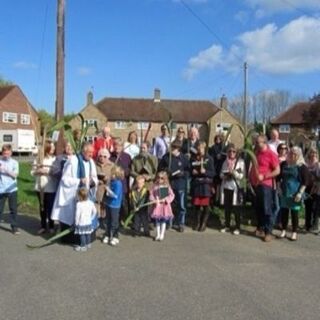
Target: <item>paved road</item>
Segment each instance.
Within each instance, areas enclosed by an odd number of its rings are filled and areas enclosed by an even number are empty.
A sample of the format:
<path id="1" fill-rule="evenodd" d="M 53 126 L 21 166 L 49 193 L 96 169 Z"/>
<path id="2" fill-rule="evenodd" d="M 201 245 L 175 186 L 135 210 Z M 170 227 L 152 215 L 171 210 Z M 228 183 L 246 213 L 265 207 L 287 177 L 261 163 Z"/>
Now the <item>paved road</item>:
<path id="1" fill-rule="evenodd" d="M 279 240 L 266 244 L 251 236 L 243 235 L 236 237 L 211 230 L 202 234 L 188 230 L 183 235 L 169 230 L 164 243 L 155 243 L 151 240 L 142 238 L 134 239 L 129 236 L 123 236 L 119 247 L 114 248 L 95 242 L 90 252 L 84 253 L 73 252 L 72 248 L 58 244 L 38 250 L 29 251 L 25 248 L 24 243 L 41 243 L 42 239 L 33 235 L 36 230 L 37 225 L 36 220 L 24 217 L 22 235 L 14 236 L 2 229 L 0 231 L 0 319 L 44 319 L 128 319 L 133 320 L 156 319 L 208 319 L 212 320 L 227 319 L 279 320 L 312 319 L 320 319 L 319 299 L 320 295 L 320 257 L 319 250 L 320 238 L 312 235 L 302 235 L 296 244 L 286 240 Z"/>

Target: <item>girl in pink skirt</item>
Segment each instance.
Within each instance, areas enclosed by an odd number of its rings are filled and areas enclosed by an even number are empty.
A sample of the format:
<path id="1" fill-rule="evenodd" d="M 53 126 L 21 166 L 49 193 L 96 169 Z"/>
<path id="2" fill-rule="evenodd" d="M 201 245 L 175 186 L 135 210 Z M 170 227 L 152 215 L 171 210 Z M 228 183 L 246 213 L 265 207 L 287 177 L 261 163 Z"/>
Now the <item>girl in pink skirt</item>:
<path id="1" fill-rule="evenodd" d="M 156 234 L 155 241 L 162 241 L 164 238 L 166 227 L 167 222 L 171 220 L 173 216 L 171 204 L 174 199 L 174 194 L 170 186 L 168 176 L 166 172 L 160 171 L 157 175 L 155 183 L 150 191 L 150 201 L 155 202 L 152 209 L 151 218 L 155 219 L 156 229 Z"/>

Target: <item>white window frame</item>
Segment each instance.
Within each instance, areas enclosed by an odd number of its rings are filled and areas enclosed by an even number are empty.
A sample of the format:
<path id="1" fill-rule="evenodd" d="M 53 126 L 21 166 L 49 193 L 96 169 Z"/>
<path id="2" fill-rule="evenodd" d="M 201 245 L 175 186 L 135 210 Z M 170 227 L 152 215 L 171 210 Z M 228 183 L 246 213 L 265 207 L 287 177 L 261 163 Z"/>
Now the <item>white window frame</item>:
<path id="1" fill-rule="evenodd" d="M 127 127 L 127 123 L 124 121 L 116 121 L 115 124 L 115 129 L 126 129 Z"/>
<path id="2" fill-rule="evenodd" d="M 2 119 L 3 123 L 17 123 L 18 121 L 18 117 L 17 113 L 7 112 L 3 112 L 3 114 Z M 9 119 L 11 118 L 12 120 Z"/>
<path id="3" fill-rule="evenodd" d="M 137 129 L 140 130 L 147 130 L 149 126 L 149 122 L 138 122 L 137 125 Z"/>
<path id="4" fill-rule="evenodd" d="M 279 125 L 279 133 L 290 133 L 291 129 L 290 124 L 283 124 Z"/>
<path id="5" fill-rule="evenodd" d="M 85 120 L 87 125 L 90 127 L 91 126 L 95 126 L 96 123 L 97 125 L 97 120 L 95 119 L 89 119 Z"/>
<path id="6" fill-rule="evenodd" d="M 223 122 L 221 123 L 217 123 L 216 126 L 216 133 L 226 133 L 232 125 L 231 123 Z"/>
<path id="7" fill-rule="evenodd" d="M 30 125 L 31 121 L 30 115 L 28 114 L 21 114 L 20 117 L 20 123 L 23 125 Z"/>

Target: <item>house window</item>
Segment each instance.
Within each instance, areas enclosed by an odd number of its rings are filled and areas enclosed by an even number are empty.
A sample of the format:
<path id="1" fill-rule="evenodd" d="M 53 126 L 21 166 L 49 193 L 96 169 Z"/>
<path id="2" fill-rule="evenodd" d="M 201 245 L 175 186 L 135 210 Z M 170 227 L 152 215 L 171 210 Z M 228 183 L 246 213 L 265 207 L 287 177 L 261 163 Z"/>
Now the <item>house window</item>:
<path id="1" fill-rule="evenodd" d="M 11 135 L 3 135 L 3 142 L 11 143 L 13 140 L 13 136 Z"/>
<path id="2" fill-rule="evenodd" d="M 231 126 L 231 124 L 229 123 L 217 123 L 216 126 L 216 132 L 219 133 L 226 133 L 229 129 Z"/>
<path id="3" fill-rule="evenodd" d="M 30 125 L 30 115 L 26 114 L 21 114 L 20 116 L 20 120 L 21 124 L 26 125 Z"/>
<path id="4" fill-rule="evenodd" d="M 3 122 L 6 123 L 17 123 L 17 113 L 3 112 Z"/>
<path id="5" fill-rule="evenodd" d="M 116 121 L 115 124 L 115 129 L 125 129 L 126 127 L 126 122 L 122 121 Z"/>
<path id="6" fill-rule="evenodd" d="M 138 130 L 147 130 L 149 126 L 149 123 L 147 122 L 138 122 L 137 127 Z"/>
<path id="7" fill-rule="evenodd" d="M 290 125 L 288 124 L 283 124 L 279 126 L 279 132 L 282 133 L 290 133 Z"/>
<path id="8" fill-rule="evenodd" d="M 97 120 L 95 119 L 87 119 L 86 122 L 89 127 L 91 126 L 95 126 L 97 124 Z"/>

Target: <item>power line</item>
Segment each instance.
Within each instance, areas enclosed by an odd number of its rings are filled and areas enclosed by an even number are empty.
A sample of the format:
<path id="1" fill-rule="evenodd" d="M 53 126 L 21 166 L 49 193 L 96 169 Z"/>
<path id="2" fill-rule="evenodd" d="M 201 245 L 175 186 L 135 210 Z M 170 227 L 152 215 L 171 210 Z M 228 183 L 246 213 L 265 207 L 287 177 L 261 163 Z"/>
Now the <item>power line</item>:
<path id="1" fill-rule="evenodd" d="M 311 16 L 315 18 L 319 19 L 319 18 L 309 12 L 308 12 L 305 10 L 294 5 L 291 1 L 287 0 L 279 0 L 281 1 L 294 9 L 299 12 L 303 13 L 304 15 Z"/>

